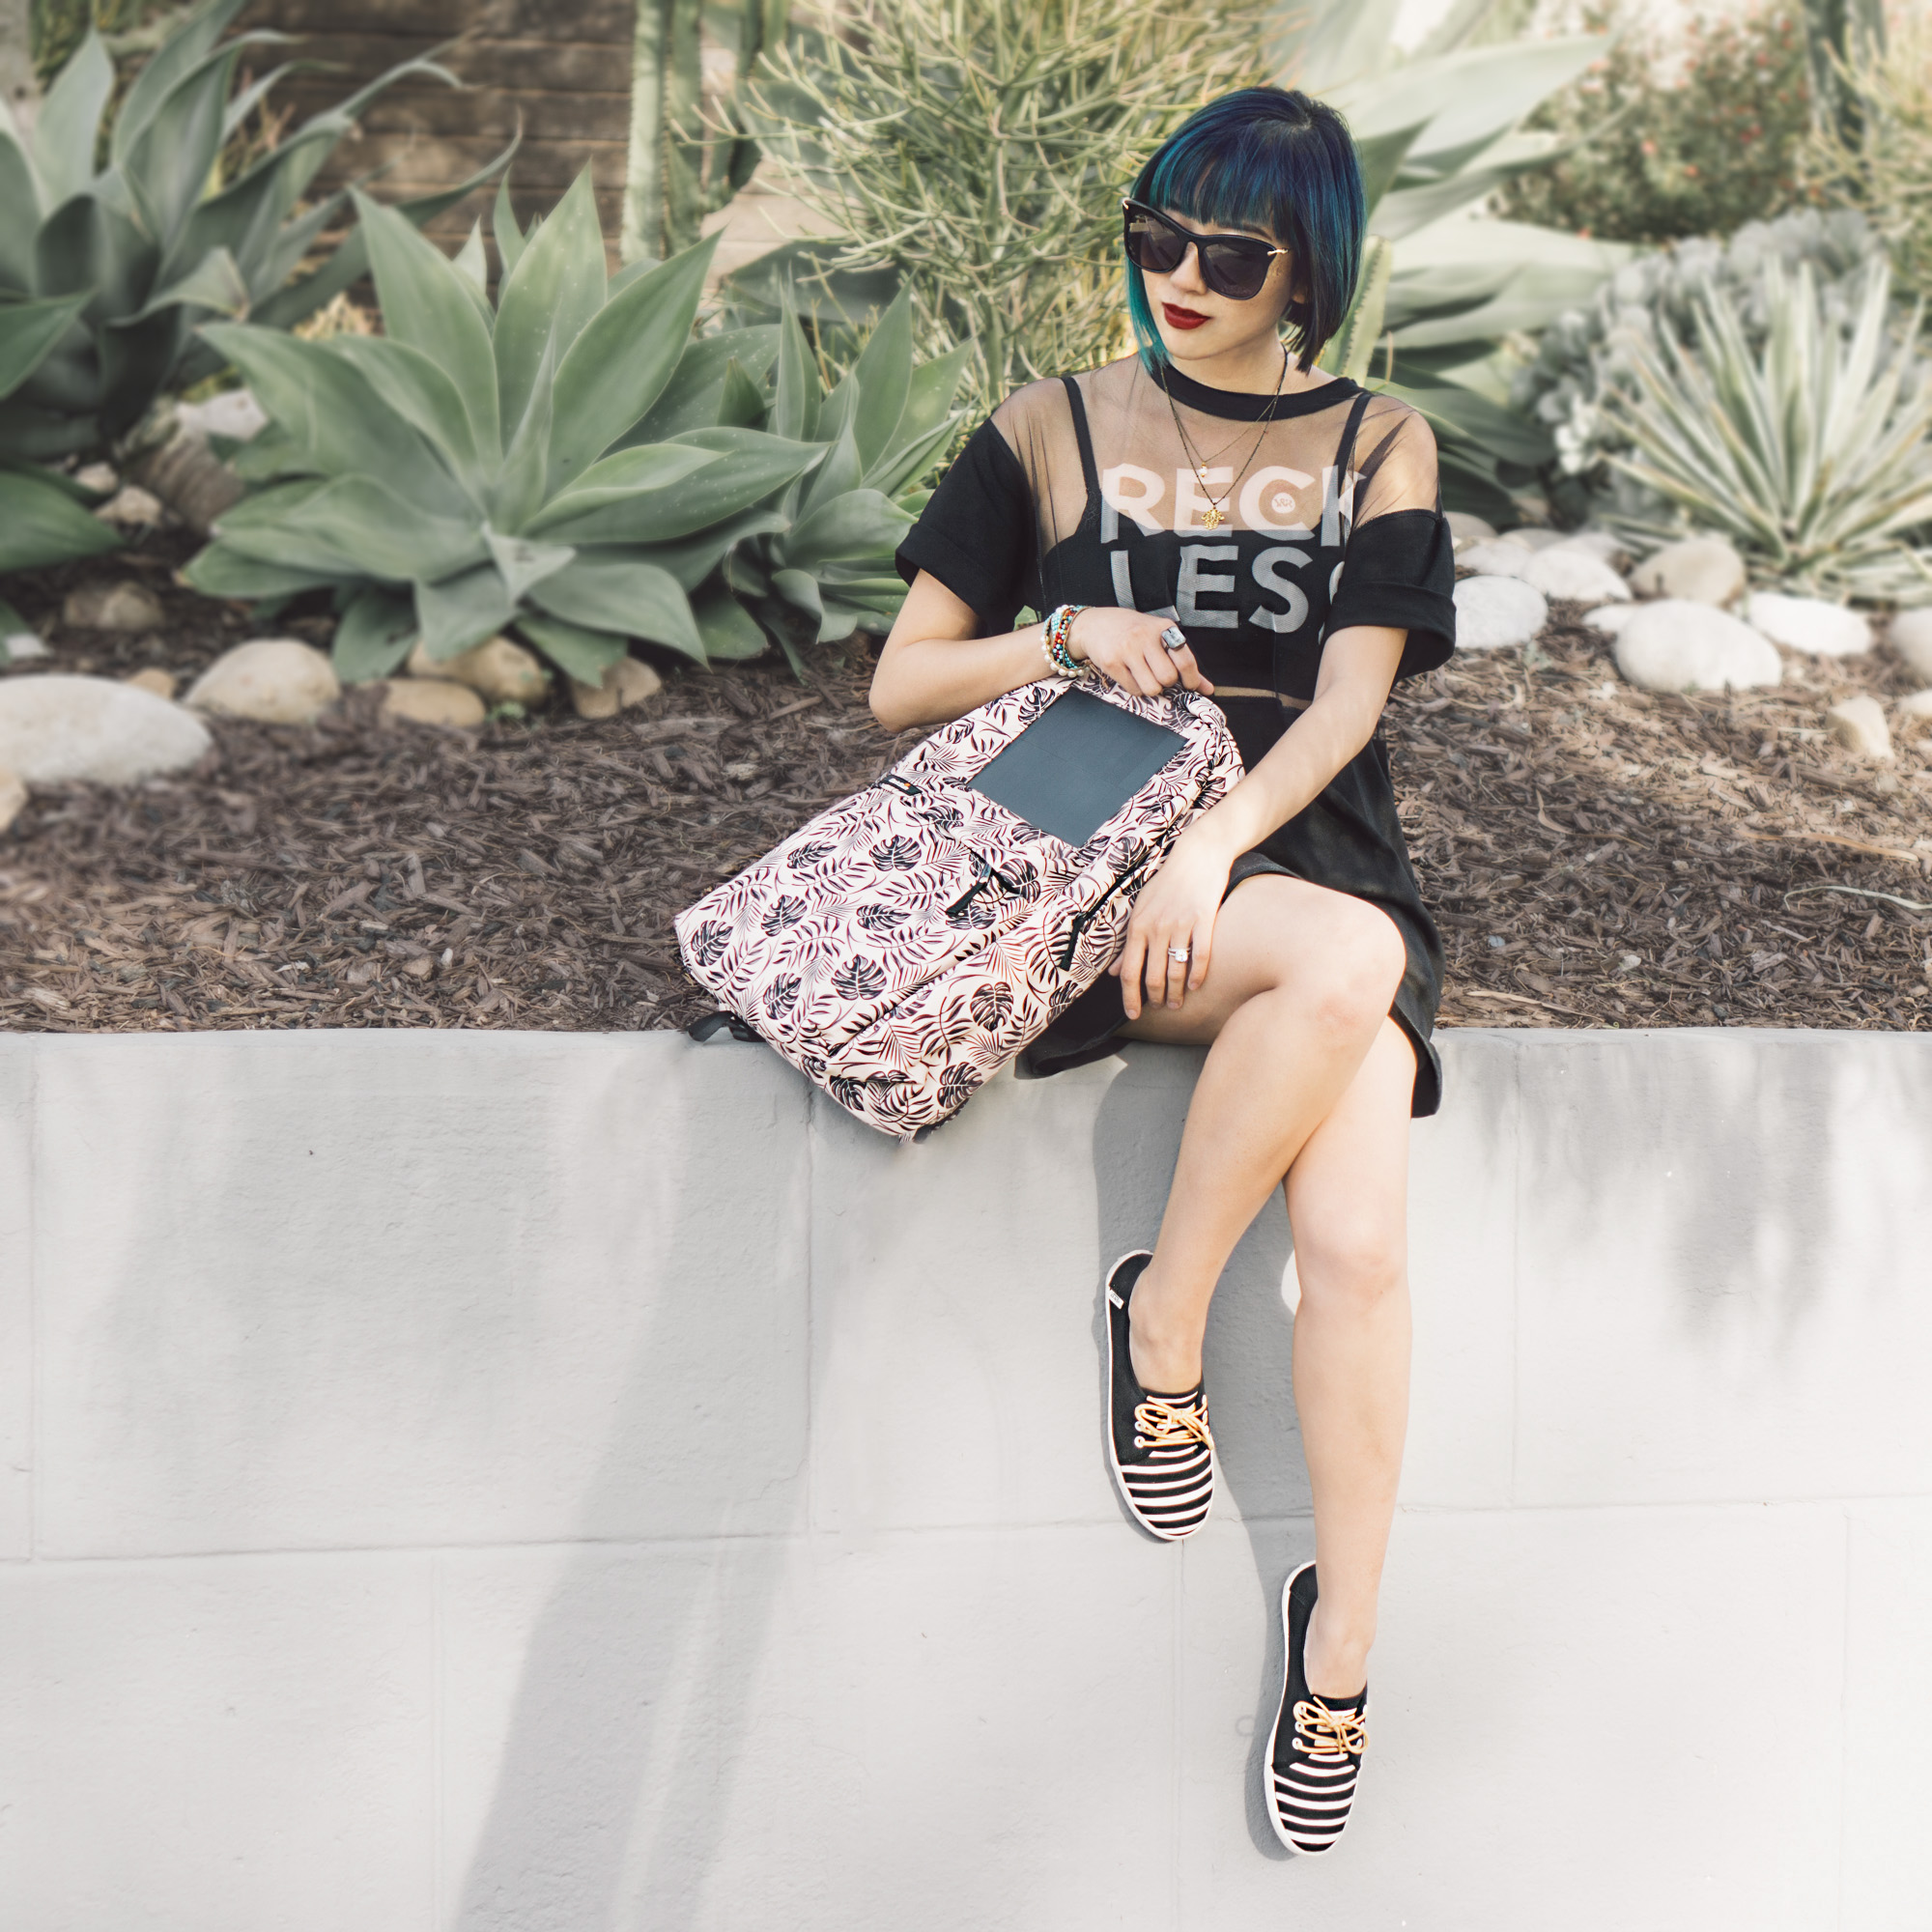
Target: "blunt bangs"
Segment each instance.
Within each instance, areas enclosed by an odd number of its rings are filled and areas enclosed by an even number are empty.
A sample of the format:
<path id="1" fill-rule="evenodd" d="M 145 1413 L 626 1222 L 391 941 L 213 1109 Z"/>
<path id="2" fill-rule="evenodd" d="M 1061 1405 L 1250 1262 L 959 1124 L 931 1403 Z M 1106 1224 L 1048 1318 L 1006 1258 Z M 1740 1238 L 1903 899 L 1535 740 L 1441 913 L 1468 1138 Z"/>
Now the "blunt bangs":
<path id="1" fill-rule="evenodd" d="M 1206 227 L 1264 229 L 1292 251 L 1294 277 L 1305 287 L 1306 300 L 1290 300 L 1285 317 L 1299 367 L 1309 369 L 1343 323 L 1359 274 L 1366 225 L 1365 198 L 1356 148 L 1339 112 L 1298 92 L 1264 85 L 1225 95 L 1196 111 L 1147 161 L 1129 190 L 1134 198 Z M 1130 261 L 1125 264 L 1130 317 L 1146 362 L 1167 359 L 1146 295 L 1143 272 Z"/>

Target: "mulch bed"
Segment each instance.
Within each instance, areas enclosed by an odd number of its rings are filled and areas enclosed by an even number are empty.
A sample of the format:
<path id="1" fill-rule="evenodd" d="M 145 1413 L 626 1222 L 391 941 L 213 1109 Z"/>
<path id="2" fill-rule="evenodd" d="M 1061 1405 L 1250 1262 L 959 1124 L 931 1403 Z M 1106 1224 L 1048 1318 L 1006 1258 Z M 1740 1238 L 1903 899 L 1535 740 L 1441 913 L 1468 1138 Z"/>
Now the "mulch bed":
<path id="1" fill-rule="evenodd" d="M 213 723 L 217 747 L 193 774 L 123 791 L 81 785 L 41 791 L 0 843 L 0 1026 L 62 1032 L 393 1025 L 594 1030 L 678 1027 L 710 1005 L 681 972 L 670 917 L 825 805 L 871 780 L 897 753 L 865 707 L 871 657 L 858 648 L 821 653 L 803 685 L 781 665 L 674 673 L 645 706 L 595 724 L 559 710 L 466 733 L 382 724 L 370 694 L 352 694 L 312 728 Z M 1914 682 L 1892 659 L 1790 667 L 1777 691 L 1724 697 L 1651 697 L 1617 680 L 1606 640 L 1563 607 L 1531 652 L 1471 654 L 1403 690 L 1388 721 L 1403 816 L 1450 955 L 1444 1024 L 1553 1026 L 1730 1025 L 1923 1029 L 1932 1010 L 1932 735 L 1920 726 L 1889 769 L 1859 763 L 1826 738 L 1824 709 L 1848 691 L 1903 692 Z M 56 646 L 49 668 L 121 676 L 154 663 L 188 675 L 252 631 L 246 616 L 173 586 L 179 543 L 155 537 L 131 563 L 167 604 L 167 625 L 152 639 L 59 631 L 50 618 L 79 570 L 10 580 L 9 596 Z M 296 616 L 275 628 L 323 638 L 326 621 Z"/>

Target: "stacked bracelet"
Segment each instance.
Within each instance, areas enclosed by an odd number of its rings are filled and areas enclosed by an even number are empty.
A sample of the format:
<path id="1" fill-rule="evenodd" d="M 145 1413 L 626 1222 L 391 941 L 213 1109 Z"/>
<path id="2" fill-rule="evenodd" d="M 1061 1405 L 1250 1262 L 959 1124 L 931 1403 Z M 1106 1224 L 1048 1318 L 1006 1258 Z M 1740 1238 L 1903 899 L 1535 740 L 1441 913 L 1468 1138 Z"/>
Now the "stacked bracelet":
<path id="1" fill-rule="evenodd" d="M 1070 632 L 1074 618 L 1089 606 L 1063 604 L 1052 611 L 1043 623 L 1042 650 L 1050 669 L 1057 674 L 1077 678 L 1083 674 L 1083 667 L 1070 651 Z"/>

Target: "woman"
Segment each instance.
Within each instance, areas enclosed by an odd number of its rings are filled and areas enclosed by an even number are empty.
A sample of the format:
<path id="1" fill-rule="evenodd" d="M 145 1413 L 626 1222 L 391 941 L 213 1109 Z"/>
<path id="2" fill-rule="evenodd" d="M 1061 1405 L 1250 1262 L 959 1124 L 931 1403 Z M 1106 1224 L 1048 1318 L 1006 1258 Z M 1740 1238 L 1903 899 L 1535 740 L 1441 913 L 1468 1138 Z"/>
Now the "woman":
<path id="1" fill-rule="evenodd" d="M 1366 215 L 1357 156 L 1340 116 L 1298 93 L 1257 87 L 1206 105 L 1150 158 L 1123 206 L 1128 298 L 1141 353 L 1096 370 L 1019 389 L 970 440 L 897 554 L 911 589 L 877 667 L 871 707 L 888 730 L 948 721 L 1028 681 L 1078 671 L 1152 696 L 1178 681 L 1222 705 L 1243 754 L 1247 778 L 1183 834 L 1139 899 L 1120 962 L 1032 1051 L 1042 1073 L 1104 1053 L 1115 1037 L 1208 1045 L 1155 1250 L 1118 1262 L 1105 1284 L 1114 1400 L 1104 1427 L 1127 1512 L 1148 1533 L 1173 1541 L 1206 1520 L 1213 1477 L 1201 1351 L 1208 1304 L 1228 1256 L 1276 1184 L 1285 1184 L 1300 1287 L 1293 1385 L 1315 1503 L 1316 1557 L 1283 1586 L 1284 1685 L 1264 1791 L 1278 1837 L 1303 1855 L 1330 1849 L 1346 1822 L 1365 1744 L 1366 1671 L 1405 1431 L 1409 1333 L 1405 1228 L 1407 1120 L 1436 1109 L 1441 1076 L 1431 1039 L 1442 956 L 1404 847 L 1378 723 L 1394 681 L 1441 665 L 1453 651 L 1453 549 L 1439 507 L 1435 441 L 1415 412 L 1315 367 L 1355 288 Z M 1013 629 L 1023 605 L 1053 616 Z"/>

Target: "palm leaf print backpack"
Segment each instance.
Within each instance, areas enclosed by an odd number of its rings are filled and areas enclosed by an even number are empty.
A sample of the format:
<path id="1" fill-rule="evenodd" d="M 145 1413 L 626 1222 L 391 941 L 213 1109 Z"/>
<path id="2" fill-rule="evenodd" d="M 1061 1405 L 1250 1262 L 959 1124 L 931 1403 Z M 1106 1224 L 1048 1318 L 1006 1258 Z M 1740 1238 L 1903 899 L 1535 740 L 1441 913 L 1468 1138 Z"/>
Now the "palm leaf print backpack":
<path id="1" fill-rule="evenodd" d="M 1179 686 L 1152 700 L 1097 680 L 1069 685 L 1030 684 L 980 707 L 924 740 L 872 785 L 817 815 L 772 852 L 683 912 L 674 923 L 685 964 L 745 1031 L 763 1038 L 862 1122 L 906 1140 L 945 1121 L 1097 980 L 1122 951 L 1134 900 L 1189 820 L 1223 798 L 1243 774 L 1239 754 L 1220 709 Z"/>

